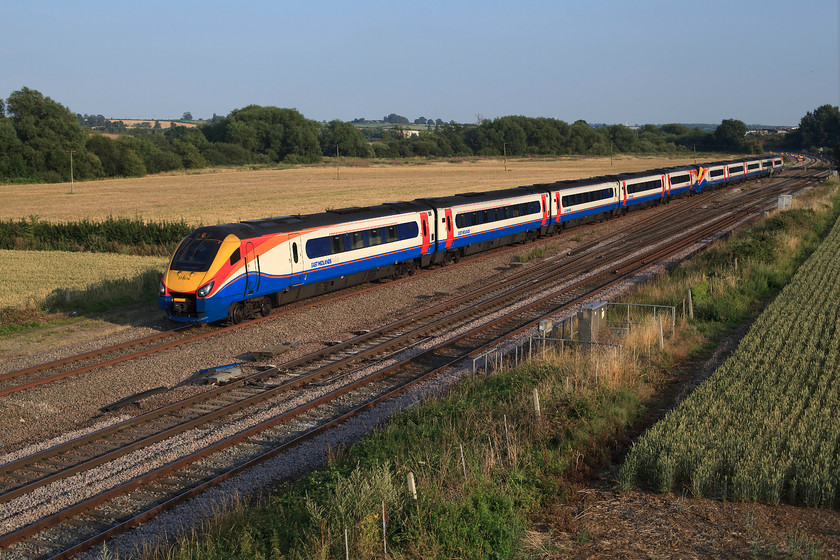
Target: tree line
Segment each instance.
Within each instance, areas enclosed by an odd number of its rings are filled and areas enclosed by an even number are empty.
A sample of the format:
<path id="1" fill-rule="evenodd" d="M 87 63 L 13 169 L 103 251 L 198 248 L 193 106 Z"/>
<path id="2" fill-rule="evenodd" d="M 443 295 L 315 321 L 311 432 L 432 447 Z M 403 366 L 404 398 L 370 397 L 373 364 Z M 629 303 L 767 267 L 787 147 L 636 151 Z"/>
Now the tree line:
<path id="1" fill-rule="evenodd" d="M 554 155 L 608 155 L 614 153 L 683 153 L 709 151 L 760 153 L 763 147 L 756 140 L 746 137 L 746 125 L 741 121 L 727 118 L 712 132 L 676 124 L 632 128 L 621 125 L 594 127 L 581 120 L 569 124 L 558 119 L 509 116 L 481 121 L 476 126 L 427 120 L 430 130 L 409 135 L 398 122 L 373 141 L 351 123 L 335 120 L 323 123 L 308 119 L 295 109 L 250 105 L 192 128 L 178 126 L 128 130 L 116 123 L 110 130 L 120 135 L 115 138 L 85 129 L 82 124 L 105 126 L 104 118 L 77 115 L 40 92 L 25 87 L 0 102 L 0 181 L 62 182 L 70 180 L 70 161 L 72 156 L 74 178 L 134 177 L 167 171 L 236 165 L 317 163 L 325 157 L 384 158 Z M 816 146 L 834 147 L 840 143 L 840 117 L 837 107 L 826 105 L 805 116 L 798 132 L 776 142 L 773 148 L 794 150 Z"/>

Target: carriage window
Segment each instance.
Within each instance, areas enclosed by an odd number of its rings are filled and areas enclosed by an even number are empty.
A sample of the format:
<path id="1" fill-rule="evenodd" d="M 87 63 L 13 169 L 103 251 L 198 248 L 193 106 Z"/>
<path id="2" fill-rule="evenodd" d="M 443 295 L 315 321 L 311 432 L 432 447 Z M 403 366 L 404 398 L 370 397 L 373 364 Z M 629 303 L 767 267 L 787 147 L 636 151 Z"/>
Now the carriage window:
<path id="1" fill-rule="evenodd" d="M 376 246 L 382 244 L 382 229 L 380 228 L 369 229 L 368 234 L 369 242 L 370 246 Z"/>
<path id="2" fill-rule="evenodd" d="M 239 248 L 237 248 L 233 253 L 230 258 L 230 265 L 232 266 L 236 264 L 240 259 L 241 257 L 241 253 Z"/>
<path id="3" fill-rule="evenodd" d="M 346 245 L 343 233 L 342 235 L 335 235 L 331 237 L 331 249 L 333 254 L 344 252 L 346 249 Z"/>

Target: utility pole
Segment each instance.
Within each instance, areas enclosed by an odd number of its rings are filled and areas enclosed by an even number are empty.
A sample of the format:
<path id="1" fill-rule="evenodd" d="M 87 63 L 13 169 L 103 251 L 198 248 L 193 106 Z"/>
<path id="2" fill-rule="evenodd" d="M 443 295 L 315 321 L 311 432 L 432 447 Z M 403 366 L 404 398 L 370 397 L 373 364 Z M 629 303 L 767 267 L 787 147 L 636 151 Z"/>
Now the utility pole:
<path id="1" fill-rule="evenodd" d="M 74 194 L 74 179 L 73 174 L 74 176 L 73 167 L 73 154 L 75 150 L 71 148 L 66 150 L 70 155 L 70 161 L 71 183 L 71 189 L 70 194 Z"/>
<path id="2" fill-rule="evenodd" d="M 506 149 L 506 144 L 507 143 L 503 142 L 503 150 L 504 164 L 504 168 L 506 172 L 507 170 Z"/>

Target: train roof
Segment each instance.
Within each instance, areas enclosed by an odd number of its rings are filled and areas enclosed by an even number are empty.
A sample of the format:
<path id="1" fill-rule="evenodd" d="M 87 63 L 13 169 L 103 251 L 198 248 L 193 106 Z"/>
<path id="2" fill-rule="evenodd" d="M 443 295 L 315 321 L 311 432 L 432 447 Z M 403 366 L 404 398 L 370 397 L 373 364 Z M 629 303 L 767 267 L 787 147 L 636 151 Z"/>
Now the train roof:
<path id="1" fill-rule="evenodd" d="M 516 187 L 484 192 L 471 192 L 439 197 L 418 198 L 416 202 L 423 202 L 435 206 L 442 206 L 444 207 L 475 203 L 488 202 L 496 200 L 526 196 L 534 192 L 525 191 L 520 187 Z"/>
<path id="2" fill-rule="evenodd" d="M 310 228 L 376 218 L 429 211 L 428 205 L 412 201 L 413 202 L 392 202 L 374 206 L 364 207 L 354 207 L 328 210 L 322 213 L 273 217 L 199 228 L 195 232 L 207 232 L 213 238 L 224 239 L 227 235 L 232 234 L 242 238 L 248 238 L 280 233 L 289 233 Z"/>

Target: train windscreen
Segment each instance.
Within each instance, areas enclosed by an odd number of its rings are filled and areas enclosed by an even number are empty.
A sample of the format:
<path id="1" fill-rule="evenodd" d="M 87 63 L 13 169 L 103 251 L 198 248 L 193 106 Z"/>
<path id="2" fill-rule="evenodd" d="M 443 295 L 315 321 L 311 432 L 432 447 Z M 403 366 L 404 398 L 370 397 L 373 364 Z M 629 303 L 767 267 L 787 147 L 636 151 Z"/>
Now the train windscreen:
<path id="1" fill-rule="evenodd" d="M 183 240 L 174 255 L 171 267 L 171 270 L 197 272 L 204 272 L 208 270 L 219 249 L 221 242 L 216 239 L 206 238 L 202 236 L 192 236 Z"/>

